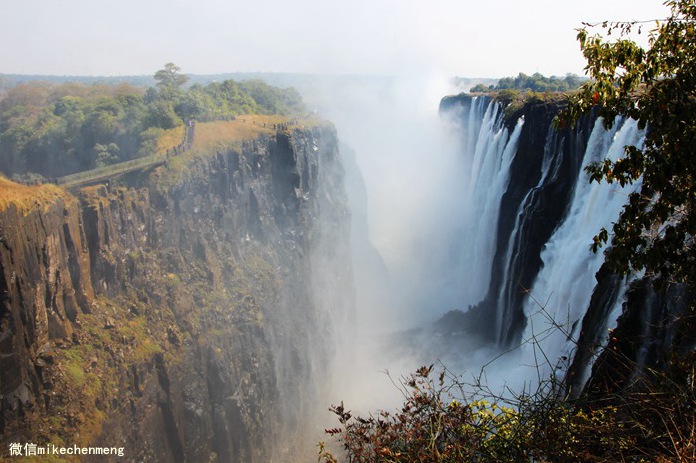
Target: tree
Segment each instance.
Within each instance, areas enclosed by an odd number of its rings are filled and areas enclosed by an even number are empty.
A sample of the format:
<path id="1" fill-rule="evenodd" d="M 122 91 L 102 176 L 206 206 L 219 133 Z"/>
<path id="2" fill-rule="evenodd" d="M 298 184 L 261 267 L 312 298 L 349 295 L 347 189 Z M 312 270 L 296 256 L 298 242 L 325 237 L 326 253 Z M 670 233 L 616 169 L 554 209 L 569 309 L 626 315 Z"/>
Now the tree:
<path id="1" fill-rule="evenodd" d="M 96 161 L 95 163 L 96 167 L 103 167 L 112 164 L 117 163 L 119 160 L 118 152 L 120 151 L 118 146 L 114 143 L 109 143 L 108 145 L 96 144 L 93 149 Z"/>
<path id="2" fill-rule="evenodd" d="M 584 79 L 572 74 L 568 74 L 564 77 L 558 77 L 554 76 L 548 77 L 536 72 L 530 76 L 520 72 L 517 77 L 509 77 L 503 78 L 498 81 L 497 85 L 488 87 L 488 89 L 493 91 L 512 90 L 525 90 L 535 92 L 568 92 L 576 89 L 583 83 Z M 481 91 L 487 91 L 485 86 L 480 84 L 470 91 L 472 92 Z"/>
<path id="3" fill-rule="evenodd" d="M 486 93 L 490 92 L 493 86 L 490 86 L 480 83 L 470 89 L 470 93 Z"/>
<path id="4" fill-rule="evenodd" d="M 183 122 L 174 109 L 174 105 L 169 99 L 158 99 L 149 105 L 146 123 L 146 127 L 158 127 L 164 129 L 170 129 L 182 124 Z"/>
<path id="5" fill-rule="evenodd" d="M 596 25 L 586 24 L 578 33 L 578 39 L 587 62 L 586 70 L 591 79 L 578 93 L 570 97 L 569 105 L 559 118 L 559 125 L 569 124 L 593 108 L 597 108 L 607 128 L 613 125 L 617 116 L 632 117 L 646 133 L 644 145 L 639 147 L 626 147 L 624 156 L 617 161 L 605 160 L 587 167 L 592 181 L 617 182 L 622 185 L 641 182 L 638 191 L 630 195 L 627 203 L 611 231 L 600 230 L 591 247 L 595 252 L 609 241 L 611 245 L 605 252 L 609 264 L 620 274 L 643 270 L 654 277 L 659 288 L 673 282 L 686 283 L 693 287 L 696 276 L 696 250 L 694 243 L 696 228 L 696 6 L 692 0 L 671 0 L 664 3 L 672 10 L 669 18 L 657 22 L 655 29 L 650 32 L 648 49 L 644 49 L 631 39 L 633 33 L 642 33 L 643 22 L 606 22 Z M 606 38 L 590 31 L 597 26 L 606 32 Z"/>
<path id="6" fill-rule="evenodd" d="M 154 78 L 157 82 L 157 85 L 162 91 L 179 89 L 188 82 L 188 78 L 186 75 L 180 74 L 181 69 L 173 63 L 166 63 L 163 69 L 159 70 L 155 73 Z"/>

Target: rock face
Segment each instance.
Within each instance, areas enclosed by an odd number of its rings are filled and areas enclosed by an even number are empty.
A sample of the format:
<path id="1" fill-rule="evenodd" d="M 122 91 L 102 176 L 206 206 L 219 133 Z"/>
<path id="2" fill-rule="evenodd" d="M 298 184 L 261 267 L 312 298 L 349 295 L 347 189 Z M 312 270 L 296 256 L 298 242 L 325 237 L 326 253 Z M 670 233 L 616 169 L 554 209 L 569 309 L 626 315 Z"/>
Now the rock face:
<path id="1" fill-rule="evenodd" d="M 329 372 L 335 326 L 351 316 L 354 301 L 349 246 L 349 219 L 336 134 L 332 127 L 321 126 L 282 132 L 194 158 L 185 165 L 166 166 L 125 179 L 129 187 L 99 186 L 84 188 L 75 200 L 57 201 L 24 214 L 12 207 L 0 214 L 0 392 L 2 396 L 0 423 L 4 452 L 9 441 L 112 446 L 124 447 L 127 461 L 216 461 L 225 462 L 286 461 L 302 453 L 301 443 L 313 431 L 311 419 L 316 407 L 322 407 L 322 381 Z"/>

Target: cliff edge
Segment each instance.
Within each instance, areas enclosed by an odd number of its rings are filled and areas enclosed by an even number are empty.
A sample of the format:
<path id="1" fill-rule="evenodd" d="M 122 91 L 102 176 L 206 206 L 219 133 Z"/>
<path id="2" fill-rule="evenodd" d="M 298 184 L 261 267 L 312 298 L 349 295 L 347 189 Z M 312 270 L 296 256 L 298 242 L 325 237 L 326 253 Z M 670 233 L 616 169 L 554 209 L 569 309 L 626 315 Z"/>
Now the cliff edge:
<path id="1" fill-rule="evenodd" d="M 302 451 L 299 444 L 311 429 L 311 417 L 322 394 L 320 376 L 328 374 L 333 326 L 351 315 L 353 298 L 349 243 L 349 216 L 343 184 L 343 172 L 335 130 L 324 123 L 263 134 L 254 140 L 220 146 L 147 172 L 133 173 L 122 182 L 82 188 L 75 196 L 57 192 L 29 208 L 10 202 L 0 213 L 0 430 L 3 455 L 11 443 L 35 443 L 39 448 L 83 446 L 123 447 L 126 461 L 267 461 L 274 457 L 288 460 Z"/>

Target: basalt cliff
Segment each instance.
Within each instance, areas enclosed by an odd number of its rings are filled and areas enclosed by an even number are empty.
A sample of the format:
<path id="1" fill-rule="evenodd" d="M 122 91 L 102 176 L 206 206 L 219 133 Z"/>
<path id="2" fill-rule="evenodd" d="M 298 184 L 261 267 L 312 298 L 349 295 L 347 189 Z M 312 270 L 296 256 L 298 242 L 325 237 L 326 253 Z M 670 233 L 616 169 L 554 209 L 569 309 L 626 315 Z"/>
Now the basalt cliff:
<path id="1" fill-rule="evenodd" d="M 124 447 L 124 457 L 113 457 L 119 461 L 204 461 L 237 462 L 289 461 L 302 452 L 302 442 L 311 442 L 311 418 L 322 397 L 322 378 L 328 374 L 335 328 L 352 315 L 353 295 L 349 243 L 349 217 L 335 130 L 326 124 L 288 129 L 141 172 L 132 173 L 116 182 L 89 186 L 70 194 L 38 195 L 27 204 L 8 204 L 0 213 L 0 452 L 5 456 L 12 442 L 67 446 Z"/>

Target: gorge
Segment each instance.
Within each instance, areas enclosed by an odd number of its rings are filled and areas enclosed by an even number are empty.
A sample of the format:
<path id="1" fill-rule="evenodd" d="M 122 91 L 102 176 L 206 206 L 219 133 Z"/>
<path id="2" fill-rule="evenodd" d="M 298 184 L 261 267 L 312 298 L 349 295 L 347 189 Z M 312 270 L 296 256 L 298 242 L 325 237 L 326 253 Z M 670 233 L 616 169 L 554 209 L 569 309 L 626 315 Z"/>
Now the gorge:
<path id="1" fill-rule="evenodd" d="M 506 367 L 490 366 L 508 387 L 523 386 L 538 376 L 561 371 L 570 394 L 620 389 L 635 372 L 619 370 L 602 347 L 608 344 L 644 368 L 658 367 L 675 339 L 670 322 L 684 310 L 684 299 L 656 296 L 647 280 L 614 276 L 589 249 L 594 234 L 614 221 L 632 187 L 590 183 L 582 167 L 589 162 L 622 155 L 624 145 L 641 144 L 643 134 L 631 120 L 618 119 L 611 130 L 605 130 L 596 115 L 587 115 L 571 128 L 559 129 L 551 124 L 563 103 L 559 100 L 533 100 L 509 106 L 485 96 L 458 95 L 442 99 L 437 129 L 416 124 L 428 137 L 413 135 L 412 125 L 397 119 L 394 132 L 378 130 L 381 172 L 364 173 L 365 154 L 340 144 L 342 126 L 317 121 L 272 131 L 257 138 L 172 160 L 166 165 L 130 174 L 116 182 L 85 187 L 73 195 L 49 185 L 35 187 L 0 210 L 0 392 L 2 396 L 0 431 L 5 451 L 11 441 L 125 447 L 128 461 L 306 461 L 327 407 L 349 391 L 369 408 L 376 393 L 370 376 L 381 368 L 412 368 L 439 360 L 459 368 L 476 370 L 504 350 Z M 370 232 L 368 208 L 378 202 L 385 222 L 377 239 Z M 423 156 L 410 165 L 406 148 Z M 5 195 L 27 188 L 6 184 Z M 370 196 L 379 181 L 384 197 Z"/>

